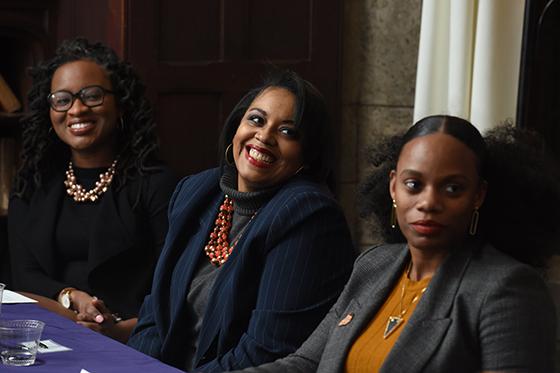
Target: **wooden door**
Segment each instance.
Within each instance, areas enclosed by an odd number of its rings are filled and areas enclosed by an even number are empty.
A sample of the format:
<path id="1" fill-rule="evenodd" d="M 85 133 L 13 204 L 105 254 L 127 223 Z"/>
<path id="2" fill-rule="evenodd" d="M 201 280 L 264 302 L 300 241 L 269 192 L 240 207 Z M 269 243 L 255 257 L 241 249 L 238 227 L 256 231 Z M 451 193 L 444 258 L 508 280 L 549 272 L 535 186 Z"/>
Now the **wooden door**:
<path id="1" fill-rule="evenodd" d="M 339 61 L 340 0 L 207 0 L 203 1 L 183 0 L 135 0 L 127 2 L 126 16 L 127 28 L 126 56 L 139 71 L 147 85 L 150 98 L 154 104 L 163 157 L 179 175 L 185 175 L 218 165 L 217 142 L 222 125 L 229 112 L 246 91 L 257 84 L 266 69 L 263 62 L 291 68 L 318 86 L 325 96 L 334 119 L 338 117 Z"/>

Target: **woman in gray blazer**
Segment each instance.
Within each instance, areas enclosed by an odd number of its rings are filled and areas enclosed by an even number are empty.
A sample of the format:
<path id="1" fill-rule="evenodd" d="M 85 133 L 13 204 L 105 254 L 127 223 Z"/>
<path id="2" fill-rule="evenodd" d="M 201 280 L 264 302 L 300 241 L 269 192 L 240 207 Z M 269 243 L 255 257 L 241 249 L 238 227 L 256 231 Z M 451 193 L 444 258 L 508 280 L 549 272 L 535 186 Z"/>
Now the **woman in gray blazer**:
<path id="1" fill-rule="evenodd" d="M 463 119 L 447 116 L 433 116 L 420 120 L 403 136 L 397 136 L 376 149 L 371 158 L 377 169 L 364 186 L 365 212 L 374 215 L 380 224 L 389 226 L 383 231 L 388 244 L 369 249 L 356 260 L 351 278 L 337 302 L 316 330 L 297 352 L 284 359 L 243 372 L 554 372 L 555 310 L 541 276 L 534 268 L 542 265 L 549 254 L 547 245 L 556 234 L 560 202 L 558 179 L 545 171 L 542 158 L 518 136 L 527 135 L 515 129 L 505 129 L 489 135 L 485 141 L 475 127 Z"/>

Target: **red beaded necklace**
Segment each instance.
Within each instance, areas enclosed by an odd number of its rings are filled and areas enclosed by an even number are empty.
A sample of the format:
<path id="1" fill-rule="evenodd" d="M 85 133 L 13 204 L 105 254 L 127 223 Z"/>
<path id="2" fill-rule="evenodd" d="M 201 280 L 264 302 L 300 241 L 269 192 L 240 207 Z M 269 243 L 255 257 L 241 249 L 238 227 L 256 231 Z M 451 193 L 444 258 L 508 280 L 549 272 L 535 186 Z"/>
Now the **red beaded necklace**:
<path id="1" fill-rule="evenodd" d="M 236 238 L 232 245 L 230 247 L 228 240 L 229 233 L 231 228 L 234 208 L 233 205 L 233 200 L 226 194 L 224 200 L 219 209 L 219 213 L 215 222 L 215 226 L 210 234 L 208 242 L 204 249 L 205 253 L 209 258 L 211 263 L 216 266 L 220 266 L 225 263 L 229 256 L 240 239 L 244 231 L 256 214 L 256 212 L 243 228 Z"/>

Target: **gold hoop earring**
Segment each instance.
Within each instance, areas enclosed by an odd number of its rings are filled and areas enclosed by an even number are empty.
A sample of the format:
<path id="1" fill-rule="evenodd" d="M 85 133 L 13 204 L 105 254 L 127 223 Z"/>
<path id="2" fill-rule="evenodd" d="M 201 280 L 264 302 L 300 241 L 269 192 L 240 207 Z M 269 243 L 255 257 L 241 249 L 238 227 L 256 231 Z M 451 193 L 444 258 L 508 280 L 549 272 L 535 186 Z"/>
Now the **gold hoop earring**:
<path id="1" fill-rule="evenodd" d="M 304 165 L 301 165 L 298 169 L 294 174 L 293 176 L 295 176 L 299 174 L 305 167 Z"/>
<path id="2" fill-rule="evenodd" d="M 391 228 L 395 229 L 397 224 L 397 216 L 396 209 L 397 207 L 396 202 L 393 198 L 392 203 L 390 220 Z"/>
<path id="3" fill-rule="evenodd" d="M 469 230 L 469 234 L 472 236 L 476 235 L 478 227 L 479 217 L 480 214 L 479 213 L 478 208 L 475 208 L 472 214 L 471 219 Z"/>
<path id="4" fill-rule="evenodd" d="M 124 121 L 122 115 L 120 118 L 119 129 L 122 131 L 124 131 L 125 127 Z"/>
<path id="5" fill-rule="evenodd" d="M 231 155 L 232 160 L 231 162 L 228 158 L 228 153 L 231 148 L 232 148 L 232 144 L 230 143 L 227 147 L 225 151 L 225 161 L 228 165 L 233 166 L 234 166 L 233 150 L 232 151 L 232 157 Z"/>

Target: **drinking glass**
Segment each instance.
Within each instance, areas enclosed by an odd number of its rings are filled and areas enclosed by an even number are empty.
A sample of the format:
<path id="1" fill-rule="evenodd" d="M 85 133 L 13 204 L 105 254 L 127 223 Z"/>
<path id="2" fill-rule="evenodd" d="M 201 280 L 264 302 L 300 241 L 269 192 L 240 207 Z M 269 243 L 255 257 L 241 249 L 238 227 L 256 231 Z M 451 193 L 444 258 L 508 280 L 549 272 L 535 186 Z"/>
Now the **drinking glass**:
<path id="1" fill-rule="evenodd" d="M 0 357 L 3 364 L 15 366 L 26 366 L 34 364 L 36 357 L 39 342 L 45 323 L 37 320 L 0 320 Z"/>

